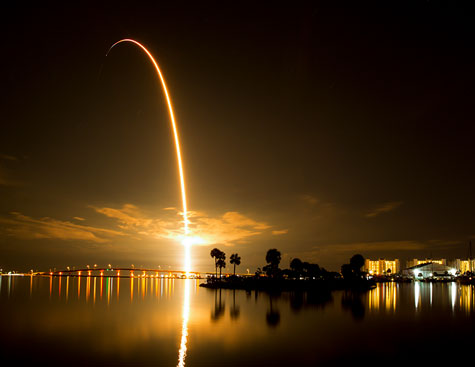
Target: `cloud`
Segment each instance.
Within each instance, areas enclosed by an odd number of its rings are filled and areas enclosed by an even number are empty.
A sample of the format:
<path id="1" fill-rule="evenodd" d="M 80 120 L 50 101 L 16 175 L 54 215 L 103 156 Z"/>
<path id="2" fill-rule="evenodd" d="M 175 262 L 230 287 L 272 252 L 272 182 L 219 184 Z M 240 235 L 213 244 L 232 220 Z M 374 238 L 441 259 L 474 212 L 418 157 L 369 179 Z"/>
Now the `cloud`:
<path id="1" fill-rule="evenodd" d="M 169 208 L 163 209 L 167 212 L 162 213 L 162 218 L 155 218 L 151 217 L 132 204 L 125 204 L 122 208 L 118 209 L 105 207 L 101 208 L 97 207 L 91 207 L 97 212 L 117 221 L 118 222 L 117 226 L 131 236 L 142 236 L 156 238 L 165 238 L 169 239 L 178 237 L 184 221 L 177 219 L 177 214 L 170 211 Z"/>
<path id="2" fill-rule="evenodd" d="M 281 235 L 286 234 L 288 233 L 288 229 L 283 229 L 285 230 L 276 230 L 272 231 L 272 234 L 275 235 Z"/>
<path id="3" fill-rule="evenodd" d="M 183 238 L 183 220 L 181 212 L 167 208 L 163 209 L 156 215 L 152 215 L 132 204 L 125 204 L 121 208 L 101 207 L 90 207 L 113 221 L 107 228 L 88 226 L 67 221 L 63 221 L 47 217 L 36 219 L 17 212 L 11 212 L 11 218 L 0 218 L 0 223 L 8 236 L 24 239 L 44 239 L 81 240 L 102 243 L 118 237 L 134 240 L 149 239 L 167 239 L 176 241 L 180 243 Z M 255 220 L 245 215 L 235 211 L 229 211 L 220 216 L 212 217 L 203 212 L 188 211 L 190 235 L 196 245 L 222 245 L 231 246 L 238 243 L 246 243 L 250 237 L 266 234 L 280 235 L 287 233 L 287 230 L 279 230 L 269 231 L 272 227 L 267 223 Z M 84 221 L 84 218 L 76 216 L 72 218 L 77 221 Z"/>
<path id="4" fill-rule="evenodd" d="M 236 243 L 245 243 L 249 237 L 259 235 L 272 227 L 266 223 L 257 221 L 237 212 L 227 212 L 219 217 L 213 218 L 208 216 L 203 213 L 200 213 L 193 218 L 192 229 L 194 234 L 203 239 L 206 244 L 215 244 L 232 245 Z"/>
<path id="5" fill-rule="evenodd" d="M 403 204 L 403 202 L 399 201 L 397 202 L 388 202 L 381 205 L 373 209 L 367 213 L 366 212 L 365 217 L 370 218 L 372 218 L 384 213 L 386 213 L 394 210 Z"/>
<path id="6" fill-rule="evenodd" d="M 5 230 L 9 236 L 24 239 L 50 239 L 73 240 L 82 240 L 95 242 L 99 243 L 108 242 L 110 237 L 123 236 L 124 234 L 118 231 L 107 229 L 75 224 L 68 221 L 62 221 L 46 217 L 39 219 L 35 219 L 17 212 L 11 212 L 12 218 L 8 219 L 4 218 L 0 218 L 0 222 L 7 225 Z"/>
<path id="7" fill-rule="evenodd" d="M 238 212 L 232 211 L 227 212 L 220 216 L 216 217 L 212 217 L 203 212 L 195 211 L 189 211 L 188 215 L 190 223 L 189 226 L 192 237 L 199 238 L 198 244 L 207 245 L 221 244 L 226 245 L 230 245 L 246 242 L 249 237 L 256 236 L 264 233 L 272 227 L 264 222 L 257 221 Z M 118 223 L 118 227 L 125 231 L 130 235 L 157 238 L 172 239 L 179 240 L 183 238 L 183 220 L 179 211 L 172 211 L 171 208 L 164 208 L 159 218 L 153 217 L 131 204 L 125 204 L 121 209 L 104 207 L 104 208 L 93 207 L 96 211 L 110 218 L 115 219 Z"/>

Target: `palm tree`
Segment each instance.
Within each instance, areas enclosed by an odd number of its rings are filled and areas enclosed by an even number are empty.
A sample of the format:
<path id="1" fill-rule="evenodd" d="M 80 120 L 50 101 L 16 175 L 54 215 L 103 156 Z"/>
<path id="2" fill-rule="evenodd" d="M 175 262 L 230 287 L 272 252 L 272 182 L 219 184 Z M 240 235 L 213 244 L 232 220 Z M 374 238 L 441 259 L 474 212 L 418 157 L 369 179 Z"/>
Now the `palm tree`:
<path id="1" fill-rule="evenodd" d="M 216 273 L 215 275 L 217 279 L 217 267 L 218 269 L 217 261 L 218 261 L 220 256 L 222 252 L 222 251 L 218 250 L 220 249 L 214 248 L 215 249 L 211 250 L 210 255 L 215 261 L 215 268 Z"/>
<path id="2" fill-rule="evenodd" d="M 224 266 L 224 268 L 226 267 L 225 256 L 223 251 L 222 255 L 224 255 L 217 260 L 217 265 L 220 269 L 220 279 L 221 277 L 221 271 Z"/>
<path id="3" fill-rule="evenodd" d="M 234 274 L 235 276 L 235 271 L 236 265 L 240 265 L 241 261 L 241 257 L 236 253 L 234 254 L 232 254 L 230 258 L 230 263 L 234 265 Z"/>

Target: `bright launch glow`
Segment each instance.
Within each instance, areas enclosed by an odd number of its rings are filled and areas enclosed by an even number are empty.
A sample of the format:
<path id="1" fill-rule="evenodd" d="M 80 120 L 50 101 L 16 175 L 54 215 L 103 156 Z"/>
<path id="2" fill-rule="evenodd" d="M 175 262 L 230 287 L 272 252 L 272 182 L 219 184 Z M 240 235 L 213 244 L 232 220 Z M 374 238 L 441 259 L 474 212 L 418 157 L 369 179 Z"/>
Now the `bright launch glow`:
<path id="1" fill-rule="evenodd" d="M 175 120 L 171 99 L 168 92 L 164 78 L 158 64 L 152 55 L 147 49 L 147 48 L 140 43 L 132 39 L 122 39 L 112 45 L 106 54 L 110 52 L 112 48 L 120 43 L 127 42 L 135 44 L 145 52 L 154 66 L 161 83 L 167 101 L 170 119 L 174 136 L 180 181 L 183 211 L 184 239 L 182 242 L 185 248 L 185 271 L 188 273 L 191 269 L 191 253 L 190 248 L 193 242 L 188 240 L 189 229 L 188 226 L 189 222 L 188 220 L 186 195 L 184 173 L 180 146 L 178 132 Z"/>

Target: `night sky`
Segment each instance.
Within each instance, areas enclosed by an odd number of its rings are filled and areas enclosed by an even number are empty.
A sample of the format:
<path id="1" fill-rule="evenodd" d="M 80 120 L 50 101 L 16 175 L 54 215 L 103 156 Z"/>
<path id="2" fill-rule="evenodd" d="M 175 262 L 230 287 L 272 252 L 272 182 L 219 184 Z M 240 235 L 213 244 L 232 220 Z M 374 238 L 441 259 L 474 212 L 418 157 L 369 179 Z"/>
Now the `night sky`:
<path id="1" fill-rule="evenodd" d="M 283 252 L 282 266 L 287 267 L 294 256 L 335 271 L 355 253 L 371 258 L 468 258 L 468 241 L 475 238 L 474 108 L 475 94 L 475 13 L 454 2 L 449 5 L 428 1 L 360 2 L 357 6 L 339 2 L 202 2 L 191 6 L 185 2 L 159 2 L 153 7 L 132 2 L 110 6 L 3 6 L 0 26 L 2 34 L 1 80 L 0 189 L 0 268 L 21 270 L 78 267 L 93 263 L 182 269 L 183 246 L 175 239 L 182 229 L 181 202 L 175 152 L 165 99 L 151 64 L 139 47 L 120 43 L 106 56 L 109 46 L 123 38 L 133 38 L 147 46 L 162 68 L 174 105 L 181 141 L 193 233 L 203 241 L 193 247 L 193 269 L 213 271 L 215 265 L 208 252 L 214 247 L 243 257 L 239 272 L 265 265 L 265 252 L 273 247 Z"/>

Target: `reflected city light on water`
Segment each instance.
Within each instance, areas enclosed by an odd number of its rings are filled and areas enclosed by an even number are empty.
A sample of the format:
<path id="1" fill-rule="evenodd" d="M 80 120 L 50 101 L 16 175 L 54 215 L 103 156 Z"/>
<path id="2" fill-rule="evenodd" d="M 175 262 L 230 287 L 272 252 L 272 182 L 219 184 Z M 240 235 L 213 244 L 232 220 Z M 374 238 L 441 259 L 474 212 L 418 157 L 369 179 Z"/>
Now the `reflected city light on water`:
<path id="1" fill-rule="evenodd" d="M 66 301 L 68 301 L 69 293 L 69 276 L 67 276 L 66 283 Z"/>
<path id="2" fill-rule="evenodd" d="M 367 296 L 368 302 L 368 308 L 371 310 L 380 310 L 384 309 L 386 311 L 396 311 L 397 307 L 397 296 L 398 284 L 392 282 L 388 283 L 384 283 L 370 291 Z"/>
<path id="3" fill-rule="evenodd" d="M 457 291 L 457 284 L 455 283 L 451 283 L 451 298 L 452 310 L 455 310 L 456 297 Z"/>
<path id="4" fill-rule="evenodd" d="M 39 365 L 60 365 L 81 339 L 81 348 L 76 365 L 91 365 L 90 360 L 99 365 L 253 365 L 323 365 L 345 351 L 345 347 L 354 345 L 354 335 L 361 335 L 361 341 L 371 340 L 371 348 L 389 354 L 402 337 L 414 345 L 432 346 L 436 343 L 450 343 L 452 339 L 419 338 L 425 331 L 429 335 L 441 332 L 449 336 L 455 329 L 460 336 L 452 344 L 472 341 L 475 299 L 473 287 L 454 283 L 445 284 L 417 282 L 407 284 L 380 283 L 369 292 L 334 291 L 327 295 L 298 292 L 285 292 L 271 296 L 263 292 L 198 288 L 202 280 L 161 278 L 90 276 L 60 278 L 56 276 L 19 279 L 1 277 L 0 299 L 2 332 L 0 338 L 4 344 L 14 339 L 14 351 L 4 347 L 10 356 L 28 352 L 28 358 L 37 358 Z M 45 344 L 33 345 L 27 350 L 23 347 L 28 340 L 25 330 L 57 348 L 59 352 L 53 355 L 44 349 Z M 383 338 L 374 338 L 374 329 L 392 331 Z"/>
<path id="5" fill-rule="evenodd" d="M 419 305 L 420 297 L 420 284 L 417 280 L 414 285 L 414 292 L 415 308 L 417 309 Z"/>

